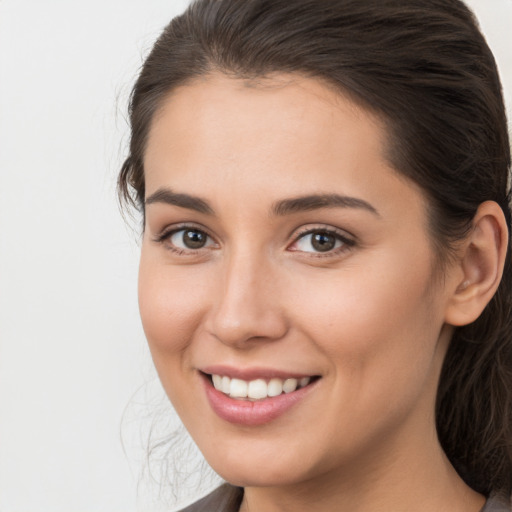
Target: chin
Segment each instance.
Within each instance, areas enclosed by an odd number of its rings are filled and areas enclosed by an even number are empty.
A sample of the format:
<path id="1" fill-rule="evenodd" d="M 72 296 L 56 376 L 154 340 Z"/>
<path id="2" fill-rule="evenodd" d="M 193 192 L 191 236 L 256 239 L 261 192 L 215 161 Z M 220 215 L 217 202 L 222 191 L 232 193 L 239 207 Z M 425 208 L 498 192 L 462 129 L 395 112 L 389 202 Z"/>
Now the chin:
<path id="1" fill-rule="evenodd" d="M 249 440 L 239 443 L 217 444 L 214 448 L 211 443 L 203 452 L 207 461 L 217 474 L 232 485 L 243 487 L 259 487 L 290 486 L 313 478 L 314 474 L 322 472 L 320 461 L 314 463 L 312 454 L 298 446 L 282 446 L 282 443 L 265 443 L 261 439 L 255 442 Z M 246 447 L 252 444 L 251 449 Z"/>
<path id="2" fill-rule="evenodd" d="M 219 467 L 213 466 L 214 470 L 225 480 L 233 485 L 241 487 L 286 487 L 303 481 L 307 479 L 307 475 L 292 470 L 291 468 L 281 464 L 275 464 L 275 461 L 267 461 L 265 465 L 250 464 L 246 463 L 228 465 L 223 463 Z"/>

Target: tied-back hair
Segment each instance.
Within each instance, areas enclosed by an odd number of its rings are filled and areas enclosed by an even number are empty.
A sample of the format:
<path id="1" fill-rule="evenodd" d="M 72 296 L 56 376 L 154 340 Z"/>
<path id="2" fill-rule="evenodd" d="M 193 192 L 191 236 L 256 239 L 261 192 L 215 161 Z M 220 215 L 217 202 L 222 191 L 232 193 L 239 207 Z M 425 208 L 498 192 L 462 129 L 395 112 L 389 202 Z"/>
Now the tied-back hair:
<path id="1" fill-rule="evenodd" d="M 494 58 L 470 10 L 460 0 L 197 0 L 181 15 L 172 20 L 154 46 L 133 89 L 130 104 L 131 137 L 129 154 L 119 174 L 119 194 L 122 201 L 138 208 L 144 216 L 144 154 L 151 121 L 170 93 L 177 87 L 214 73 L 255 81 L 283 72 L 319 79 L 382 119 L 387 135 L 386 157 L 394 169 L 418 185 L 428 199 L 430 235 L 441 274 L 457 243 L 468 234 L 479 204 L 491 199 L 502 207 L 510 230 L 510 199 L 509 194 L 510 148 L 501 86 Z M 441 445 L 455 468 L 470 486 L 486 495 L 495 490 L 510 493 L 512 485 L 512 317 L 511 302 L 512 270 L 509 244 L 503 278 L 494 297 L 476 322 L 456 329 L 447 353 L 439 384 L 436 408 L 437 429 Z"/>

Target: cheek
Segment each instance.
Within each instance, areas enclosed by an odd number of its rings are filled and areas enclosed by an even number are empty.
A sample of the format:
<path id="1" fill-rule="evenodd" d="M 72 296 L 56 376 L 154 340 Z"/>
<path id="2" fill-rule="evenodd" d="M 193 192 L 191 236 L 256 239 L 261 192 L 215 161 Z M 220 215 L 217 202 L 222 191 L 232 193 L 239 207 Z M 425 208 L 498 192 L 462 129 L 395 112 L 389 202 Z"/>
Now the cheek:
<path id="1" fill-rule="evenodd" d="M 294 295 L 298 297 L 307 297 L 307 307 L 300 306 L 302 329 L 328 362 L 326 378 L 326 392 L 321 415 L 325 420 L 316 426 L 321 436 L 334 441 L 340 451 L 333 450 L 333 457 L 350 446 L 356 449 L 364 439 L 380 440 L 384 432 L 393 433 L 413 411 L 418 411 L 420 416 L 432 412 L 441 358 L 437 357 L 438 337 L 443 317 L 432 310 L 429 292 L 430 264 L 404 267 L 397 259 L 392 267 L 392 260 L 384 260 L 381 265 L 354 267 L 329 276 L 312 286 L 306 282 L 298 283 Z M 362 437 L 361 424 L 366 426 Z"/>
<path id="2" fill-rule="evenodd" d="M 167 355 L 178 354 L 187 346 L 201 319 L 206 286 L 208 281 L 197 275 L 198 271 L 192 267 L 174 267 L 166 265 L 152 257 L 151 252 L 142 249 L 139 271 L 139 306 L 143 327 L 156 364 L 158 365 L 158 356 L 165 352 Z"/>
<path id="3" fill-rule="evenodd" d="M 417 384 L 421 387 L 421 379 L 427 379 L 431 369 L 439 333 L 442 326 L 442 315 L 434 311 L 432 305 L 430 252 L 426 251 L 414 260 L 413 266 L 409 257 L 401 261 L 400 255 L 391 254 L 387 257 L 372 258 L 373 265 L 355 264 L 331 275 L 327 274 L 313 284 L 306 280 L 296 280 L 295 297 L 307 297 L 307 305 L 298 301 L 292 308 L 300 312 L 300 322 L 309 337 L 331 362 L 332 371 L 338 380 L 350 379 L 351 389 L 357 388 L 363 396 L 374 397 L 382 395 L 383 390 Z"/>
<path id="4" fill-rule="evenodd" d="M 197 272 L 191 267 L 171 267 L 154 257 L 151 251 L 146 252 L 142 249 L 139 273 L 139 306 L 142 323 L 155 367 L 164 389 L 180 417 L 185 421 L 192 415 L 197 414 L 196 405 L 190 403 L 189 387 L 188 383 L 191 376 L 190 353 L 188 349 L 200 324 L 203 308 L 206 280 L 198 278 Z"/>

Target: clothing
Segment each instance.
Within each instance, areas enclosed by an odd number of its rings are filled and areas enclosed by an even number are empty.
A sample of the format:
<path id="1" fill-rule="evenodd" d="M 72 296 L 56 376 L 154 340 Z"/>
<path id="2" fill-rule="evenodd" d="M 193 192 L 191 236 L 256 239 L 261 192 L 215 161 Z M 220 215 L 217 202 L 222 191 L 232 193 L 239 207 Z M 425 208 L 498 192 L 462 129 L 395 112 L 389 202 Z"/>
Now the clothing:
<path id="1" fill-rule="evenodd" d="M 228 484 L 224 484 L 205 497 L 184 509 L 179 512 L 238 512 L 243 498 L 243 488 L 234 487 Z M 512 510 L 510 499 L 504 496 L 496 494 L 492 494 L 487 501 L 481 512 L 511 512 Z"/>
<path id="2" fill-rule="evenodd" d="M 228 484 L 224 484 L 205 497 L 182 510 L 179 512 L 238 512 L 243 498 L 243 488 L 234 487 Z M 492 511 L 484 511 L 488 512 Z"/>
<path id="3" fill-rule="evenodd" d="M 510 512 L 512 509 L 511 500 L 505 496 L 497 494 L 492 494 L 487 501 L 484 507 L 481 512 Z"/>

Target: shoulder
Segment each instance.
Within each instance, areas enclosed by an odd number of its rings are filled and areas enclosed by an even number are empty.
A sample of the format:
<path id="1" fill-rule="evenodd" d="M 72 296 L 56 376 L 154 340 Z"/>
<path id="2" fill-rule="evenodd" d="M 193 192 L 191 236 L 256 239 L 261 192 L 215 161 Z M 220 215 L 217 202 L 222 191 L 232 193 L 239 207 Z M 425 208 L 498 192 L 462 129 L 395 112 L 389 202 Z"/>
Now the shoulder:
<path id="1" fill-rule="evenodd" d="M 243 489 L 227 484 L 222 485 L 206 496 L 178 512 L 238 512 L 243 496 Z"/>
<path id="2" fill-rule="evenodd" d="M 243 496 L 243 489 L 226 484 L 223 484 L 211 493 L 185 508 L 178 512 L 238 512 Z M 503 494 L 493 493 L 488 499 L 484 507 L 481 512 L 512 512 L 511 499 Z"/>
<path id="3" fill-rule="evenodd" d="M 511 502 L 510 497 L 503 494 L 494 493 L 490 495 L 490 496 L 481 512 L 511 512 L 512 510 Z"/>

